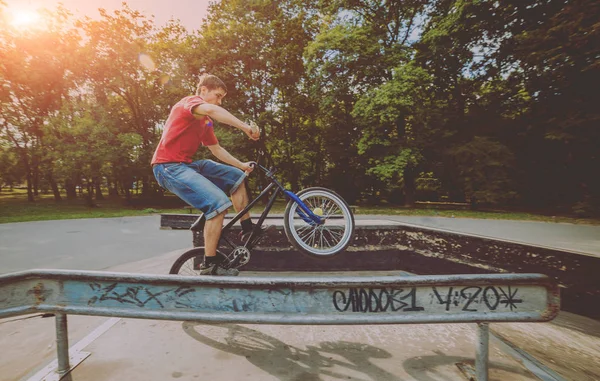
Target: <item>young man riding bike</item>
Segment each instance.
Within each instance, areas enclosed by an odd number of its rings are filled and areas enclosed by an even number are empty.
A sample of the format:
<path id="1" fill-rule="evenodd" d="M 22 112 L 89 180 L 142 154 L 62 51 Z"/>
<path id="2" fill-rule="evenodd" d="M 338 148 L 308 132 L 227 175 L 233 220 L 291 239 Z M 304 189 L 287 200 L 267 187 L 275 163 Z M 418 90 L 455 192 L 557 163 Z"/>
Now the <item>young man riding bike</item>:
<path id="1" fill-rule="evenodd" d="M 220 146 L 213 129 L 213 119 L 241 130 L 252 140 L 258 140 L 260 136 L 260 128 L 244 123 L 220 106 L 227 92 L 226 86 L 217 76 L 203 73 L 200 78 L 195 95 L 185 97 L 172 107 L 170 114 L 165 124 L 162 136 L 151 162 L 154 175 L 160 186 L 170 191 L 190 205 L 202 211 L 206 220 L 204 228 L 205 260 L 201 275 L 238 275 L 239 271 L 233 268 L 227 269 L 220 266 L 219 259 L 216 255 L 224 218 L 228 208 L 233 205 L 236 211 L 242 210 L 249 202 L 244 180 L 253 169 L 252 162 L 242 162 Z M 215 157 L 226 164 L 222 164 L 211 160 L 192 161 L 192 157 L 201 145 L 207 147 Z M 249 234 L 254 227 L 248 213 L 241 218 L 242 234 Z"/>

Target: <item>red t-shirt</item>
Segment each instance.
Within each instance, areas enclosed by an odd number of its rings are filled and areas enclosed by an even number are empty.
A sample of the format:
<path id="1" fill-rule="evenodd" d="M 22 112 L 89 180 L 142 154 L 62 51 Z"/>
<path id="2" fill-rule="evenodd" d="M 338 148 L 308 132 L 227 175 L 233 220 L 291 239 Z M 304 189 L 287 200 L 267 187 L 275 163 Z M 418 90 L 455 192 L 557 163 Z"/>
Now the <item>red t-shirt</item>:
<path id="1" fill-rule="evenodd" d="M 178 162 L 192 163 L 192 157 L 201 145 L 207 146 L 219 144 L 214 132 L 212 120 L 207 116 L 197 120 L 192 113 L 192 109 L 196 106 L 206 102 L 199 96 L 189 96 L 184 98 L 172 107 L 170 114 L 165 124 L 161 139 L 152 159 L 151 164 Z"/>

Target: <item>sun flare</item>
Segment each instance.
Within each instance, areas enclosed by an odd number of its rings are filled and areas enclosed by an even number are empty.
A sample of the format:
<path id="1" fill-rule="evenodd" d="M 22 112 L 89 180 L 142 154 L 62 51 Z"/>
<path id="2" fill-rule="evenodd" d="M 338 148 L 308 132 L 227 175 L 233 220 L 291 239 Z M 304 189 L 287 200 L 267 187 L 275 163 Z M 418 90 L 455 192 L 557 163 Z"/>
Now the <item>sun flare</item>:
<path id="1" fill-rule="evenodd" d="M 41 17 L 38 12 L 30 10 L 20 9 L 14 9 L 11 13 L 11 19 L 10 24 L 15 27 L 22 28 L 29 27 L 37 24 Z"/>

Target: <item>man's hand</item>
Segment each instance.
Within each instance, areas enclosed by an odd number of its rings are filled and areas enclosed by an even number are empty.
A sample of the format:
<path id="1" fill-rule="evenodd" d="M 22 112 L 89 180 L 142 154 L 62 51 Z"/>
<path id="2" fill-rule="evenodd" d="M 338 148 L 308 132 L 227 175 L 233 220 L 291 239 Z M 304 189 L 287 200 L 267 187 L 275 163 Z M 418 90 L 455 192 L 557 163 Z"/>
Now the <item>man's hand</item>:
<path id="1" fill-rule="evenodd" d="M 252 161 L 248 162 L 242 163 L 240 167 L 239 168 L 248 174 L 252 172 L 256 163 Z"/>
<path id="2" fill-rule="evenodd" d="M 251 139 L 255 141 L 259 139 L 260 137 L 260 128 L 253 122 L 251 122 L 248 126 L 249 128 L 245 130 L 245 132 L 248 136 Z"/>

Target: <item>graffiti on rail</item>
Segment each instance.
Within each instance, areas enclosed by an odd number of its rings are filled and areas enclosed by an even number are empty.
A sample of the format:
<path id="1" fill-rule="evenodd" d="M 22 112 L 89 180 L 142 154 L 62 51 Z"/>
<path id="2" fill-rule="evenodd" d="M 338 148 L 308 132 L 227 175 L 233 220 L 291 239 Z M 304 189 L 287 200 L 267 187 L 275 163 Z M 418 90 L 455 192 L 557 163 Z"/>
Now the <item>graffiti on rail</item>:
<path id="1" fill-rule="evenodd" d="M 91 293 L 86 301 L 89 306 L 105 303 L 141 308 L 167 309 L 171 308 L 196 310 L 243 312 L 302 312 L 314 307 L 346 313 L 459 313 L 482 312 L 513 312 L 532 306 L 522 307 L 531 294 L 513 286 L 428 286 L 406 287 L 401 286 L 379 287 L 358 287 L 340 290 L 327 290 L 324 294 L 313 289 L 305 292 L 297 290 L 272 288 L 258 289 L 222 288 L 205 288 L 199 289 L 189 286 L 168 285 L 164 286 L 120 283 L 94 283 L 88 283 Z M 36 289 L 37 295 L 42 296 L 41 290 Z"/>
<path id="2" fill-rule="evenodd" d="M 338 290 L 333 293 L 333 307 L 340 312 L 384 313 L 389 312 L 418 312 L 430 310 L 439 311 L 440 306 L 446 311 L 474 312 L 504 310 L 514 311 L 525 301 L 519 295 L 519 288 L 514 288 L 510 286 L 489 286 L 485 287 L 473 286 L 462 287 L 398 288 L 353 288 L 343 291 Z"/>
<path id="3" fill-rule="evenodd" d="M 90 283 L 89 285 L 94 294 L 88 301 L 88 305 L 92 305 L 106 301 L 115 301 L 121 304 L 126 304 L 138 307 L 145 307 L 152 304 L 161 308 L 165 308 L 166 303 L 174 302 L 176 307 L 188 307 L 184 297 L 186 294 L 193 293 L 194 289 L 189 287 L 155 288 L 142 285 L 121 285 L 118 283 L 113 283 L 106 285 L 95 283 Z"/>
<path id="4" fill-rule="evenodd" d="M 476 312 L 486 308 L 491 311 L 495 311 L 499 308 L 509 309 L 513 311 L 517 309 L 517 305 L 523 303 L 523 299 L 517 297 L 519 289 L 508 286 L 489 286 L 485 287 L 473 286 L 467 287 L 451 287 L 445 292 L 439 290 L 434 286 L 430 295 L 431 303 L 438 303 L 445 306 L 445 310 L 448 311 L 453 307 L 461 307 L 464 312 Z"/>
<path id="5" fill-rule="evenodd" d="M 333 302 L 336 309 L 341 312 L 349 311 L 354 312 L 386 312 L 390 311 L 394 312 L 403 311 L 409 312 L 414 311 L 423 311 L 424 307 L 416 305 L 416 288 L 405 289 L 401 288 L 397 290 L 390 288 L 371 289 L 357 288 L 351 288 L 347 294 L 342 291 L 335 291 L 333 294 Z"/>

